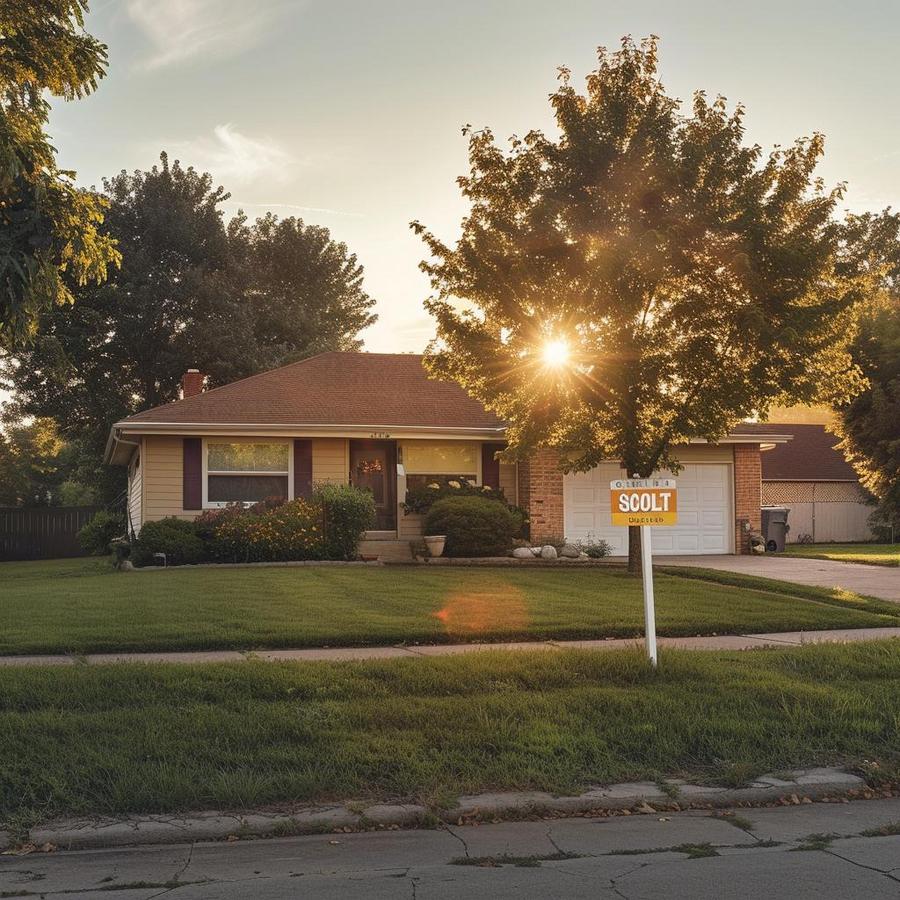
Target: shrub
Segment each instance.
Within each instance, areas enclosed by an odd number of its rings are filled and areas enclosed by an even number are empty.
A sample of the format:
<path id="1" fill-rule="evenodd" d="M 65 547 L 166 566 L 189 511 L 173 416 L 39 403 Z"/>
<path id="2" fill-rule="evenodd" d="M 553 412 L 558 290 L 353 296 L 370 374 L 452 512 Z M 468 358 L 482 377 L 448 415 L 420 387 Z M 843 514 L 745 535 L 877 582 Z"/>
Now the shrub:
<path id="1" fill-rule="evenodd" d="M 125 520 L 123 515 L 100 509 L 77 534 L 77 538 L 82 549 L 87 553 L 93 555 L 104 555 L 110 552 L 110 544 L 112 540 L 125 534 L 126 529 Z"/>
<path id="2" fill-rule="evenodd" d="M 198 533 L 196 522 L 171 517 L 146 523 L 142 527 L 138 538 L 132 547 L 131 560 L 138 566 L 155 565 L 154 553 L 165 553 L 167 565 L 180 565 L 195 564 L 203 561 L 205 556 L 205 545 Z"/>
<path id="3" fill-rule="evenodd" d="M 324 559 L 324 532 L 321 506 L 309 500 L 299 499 L 281 504 L 260 514 L 249 511 L 238 514 L 223 515 L 213 529 L 212 547 L 220 560 L 236 562 L 264 562 Z"/>
<path id="4" fill-rule="evenodd" d="M 375 519 L 375 503 L 371 493 L 349 485 L 323 484 L 315 488 L 312 500 L 324 510 L 325 534 L 323 550 L 325 559 L 338 560 L 351 560 L 357 558 L 359 544 L 364 532 L 373 526 Z"/>
<path id="5" fill-rule="evenodd" d="M 612 547 L 607 541 L 589 536 L 585 539 L 577 542 L 576 546 L 589 557 L 593 559 L 608 557 L 612 554 Z"/>
<path id="6" fill-rule="evenodd" d="M 445 554 L 454 557 L 477 556 L 499 556 L 507 554 L 522 526 L 522 518 L 504 504 L 476 496 L 445 497 L 434 503 L 425 519 L 425 535 L 446 535 Z"/>
<path id="7" fill-rule="evenodd" d="M 477 485 L 461 476 L 455 479 L 442 479 L 429 484 L 407 490 L 406 496 L 402 506 L 405 513 L 427 513 L 435 502 L 446 497 L 476 496 L 500 501 L 506 504 L 506 499 L 502 490 L 496 490 L 487 485 Z"/>
<path id="8" fill-rule="evenodd" d="M 220 534 L 220 527 L 239 517 L 246 517 L 248 513 L 245 507 L 237 502 L 218 509 L 204 511 L 194 521 L 196 532 L 204 546 L 204 560 L 214 562 L 235 562 L 235 549 L 228 541 L 233 531 L 224 528 Z"/>

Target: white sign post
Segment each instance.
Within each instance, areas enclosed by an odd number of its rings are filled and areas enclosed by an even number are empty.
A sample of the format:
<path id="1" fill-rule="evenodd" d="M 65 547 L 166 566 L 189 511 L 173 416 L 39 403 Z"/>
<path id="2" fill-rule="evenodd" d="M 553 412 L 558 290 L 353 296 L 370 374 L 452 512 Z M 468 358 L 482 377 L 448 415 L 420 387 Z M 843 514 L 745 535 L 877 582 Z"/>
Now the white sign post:
<path id="1" fill-rule="evenodd" d="M 645 637 L 647 654 L 653 668 L 657 667 L 657 646 L 655 616 L 655 604 L 653 580 L 651 539 L 650 525 L 640 525 L 643 593 L 645 618 Z"/>
<path id="2" fill-rule="evenodd" d="M 673 479 L 635 479 L 616 479 L 610 483 L 612 520 L 613 525 L 640 527 L 646 647 L 648 657 L 653 667 L 657 667 L 657 649 L 652 561 L 651 526 L 671 526 L 677 524 L 677 485 Z"/>

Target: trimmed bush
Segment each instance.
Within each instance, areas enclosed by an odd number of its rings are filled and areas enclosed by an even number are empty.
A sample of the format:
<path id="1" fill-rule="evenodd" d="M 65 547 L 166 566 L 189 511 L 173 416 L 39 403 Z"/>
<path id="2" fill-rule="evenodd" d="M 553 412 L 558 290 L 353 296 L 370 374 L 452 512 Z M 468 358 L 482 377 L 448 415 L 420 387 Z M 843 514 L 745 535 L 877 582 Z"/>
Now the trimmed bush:
<path id="1" fill-rule="evenodd" d="M 475 496 L 460 496 L 441 499 L 433 504 L 425 519 L 425 535 L 446 535 L 445 555 L 453 557 L 499 556 L 506 555 L 512 546 L 514 538 L 520 533 L 522 526 L 522 517 L 502 503 Z"/>
<path id="2" fill-rule="evenodd" d="M 477 485 L 461 476 L 454 479 L 441 479 L 432 483 L 417 487 L 408 489 L 402 506 L 405 513 L 427 513 L 436 502 L 446 497 L 477 496 L 506 503 L 506 499 L 502 490 L 495 490 L 487 485 Z"/>
<path id="3" fill-rule="evenodd" d="M 110 545 L 111 541 L 125 534 L 126 527 L 123 515 L 100 509 L 91 519 L 77 534 L 77 538 L 82 549 L 87 553 L 93 555 L 104 555 L 110 553 Z"/>
<path id="4" fill-rule="evenodd" d="M 234 531 L 231 527 L 233 520 L 247 517 L 249 513 L 242 504 L 231 504 L 220 509 L 206 510 L 194 520 L 195 529 L 204 546 L 204 560 L 211 562 L 236 562 L 235 548 L 230 544 L 230 538 Z"/>
<path id="5" fill-rule="evenodd" d="M 241 562 L 266 562 L 316 560 L 324 558 L 324 537 L 321 507 L 308 500 L 298 499 L 280 505 L 260 514 L 249 511 L 236 515 L 224 515 L 214 528 L 212 546 L 220 561 Z"/>
<path id="6" fill-rule="evenodd" d="M 136 566 L 155 565 L 154 553 L 165 553 L 167 564 L 172 566 L 195 564 L 204 561 L 206 548 L 198 532 L 196 522 L 169 517 L 160 520 L 146 523 L 142 527 L 138 539 L 134 542 L 130 558 Z"/>
<path id="7" fill-rule="evenodd" d="M 358 548 L 364 532 L 375 524 L 375 503 L 372 493 L 349 485 L 323 484 L 316 486 L 312 500 L 324 510 L 325 535 L 323 550 L 325 560 L 350 560 L 358 558 Z"/>

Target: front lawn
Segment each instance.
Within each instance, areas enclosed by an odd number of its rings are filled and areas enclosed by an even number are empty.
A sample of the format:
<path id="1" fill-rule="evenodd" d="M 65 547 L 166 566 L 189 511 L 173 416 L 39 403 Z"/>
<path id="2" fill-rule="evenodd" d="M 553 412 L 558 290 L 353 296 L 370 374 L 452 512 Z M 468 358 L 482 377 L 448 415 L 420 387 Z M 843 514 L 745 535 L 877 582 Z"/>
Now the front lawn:
<path id="1" fill-rule="evenodd" d="M 367 645 L 495 640 L 627 637 L 643 633 L 642 584 L 619 569 L 360 567 L 228 568 L 116 573 L 106 561 L 92 559 L 35 563 L 0 563 L 0 654 Z M 696 579 L 703 570 L 680 570 L 677 575 L 657 574 L 658 633 L 672 636 L 900 625 L 898 606 L 848 594 L 757 579 L 734 585 Z"/>
<path id="2" fill-rule="evenodd" d="M 817 765 L 877 762 L 884 773 L 897 772 L 900 711 L 900 641 L 724 653 L 662 651 L 659 672 L 653 673 L 640 651 L 487 652 L 459 657 L 344 663 L 244 663 L 225 665 L 139 665 L 0 669 L 0 820 L 17 825 L 59 814 L 122 813 L 212 808 L 245 809 L 260 805 L 348 799 L 406 798 L 446 804 L 462 793 L 527 788 L 571 793 L 591 784 L 675 776 L 736 784 L 762 772 Z"/>
<path id="3" fill-rule="evenodd" d="M 818 544 L 786 544 L 785 554 L 802 557 L 896 567 L 900 566 L 900 544 L 850 543 L 845 544 L 833 543 L 822 543 Z"/>

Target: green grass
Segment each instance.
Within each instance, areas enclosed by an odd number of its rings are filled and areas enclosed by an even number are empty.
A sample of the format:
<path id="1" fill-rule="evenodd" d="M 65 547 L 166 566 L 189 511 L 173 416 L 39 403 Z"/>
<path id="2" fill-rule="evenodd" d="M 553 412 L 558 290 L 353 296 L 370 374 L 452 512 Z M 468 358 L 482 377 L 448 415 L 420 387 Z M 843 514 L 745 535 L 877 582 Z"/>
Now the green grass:
<path id="1" fill-rule="evenodd" d="M 785 555 L 818 559 L 824 559 L 892 567 L 900 567 L 900 544 L 838 543 L 821 543 L 817 544 L 789 544 L 784 551 Z"/>
<path id="2" fill-rule="evenodd" d="M 572 793 L 590 784 L 675 777 L 734 784 L 761 773 L 806 766 L 878 761 L 882 771 L 898 773 L 900 641 L 725 653 L 664 651 L 656 673 L 638 651 L 527 653 L 493 650 L 471 656 L 343 663 L 246 663 L 196 666 L 123 664 L 99 667 L 0 668 L 0 820 L 16 825 L 58 814 L 121 813 L 213 808 L 244 809 L 261 805 L 351 799 L 408 798 L 430 803 L 484 790 L 535 789 Z"/>
<path id="3" fill-rule="evenodd" d="M 88 559 L 42 563 L 0 563 L 0 654 L 211 649 L 426 643 L 495 640 L 629 637 L 643 633 L 642 583 L 618 568 L 558 569 L 370 567 L 230 568 L 117 573 L 103 560 Z M 842 592 L 807 588 L 701 570 L 676 572 L 656 575 L 659 634 L 673 636 L 899 625 L 900 607 Z"/>

